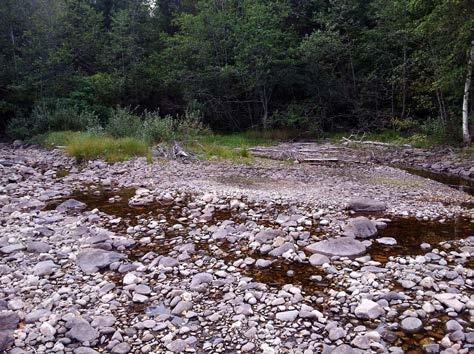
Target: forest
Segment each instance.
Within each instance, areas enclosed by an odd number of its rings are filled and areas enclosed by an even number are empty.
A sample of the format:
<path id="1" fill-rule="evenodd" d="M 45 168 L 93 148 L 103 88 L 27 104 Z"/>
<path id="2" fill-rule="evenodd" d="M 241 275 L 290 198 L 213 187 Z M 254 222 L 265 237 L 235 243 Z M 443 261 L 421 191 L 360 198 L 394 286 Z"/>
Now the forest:
<path id="1" fill-rule="evenodd" d="M 422 134 L 444 142 L 470 143 L 469 120 L 473 113 L 471 76 L 474 53 L 474 3 L 470 0 L 108 0 L 2 0 L 0 7 L 0 102 L 1 130 L 13 138 L 26 139 L 34 135 L 56 130 L 113 131 L 131 129 L 143 130 L 160 124 L 203 125 L 215 131 L 236 132 L 251 129 L 284 129 L 312 136 L 338 131 L 363 132 L 391 130 L 404 134 Z"/>

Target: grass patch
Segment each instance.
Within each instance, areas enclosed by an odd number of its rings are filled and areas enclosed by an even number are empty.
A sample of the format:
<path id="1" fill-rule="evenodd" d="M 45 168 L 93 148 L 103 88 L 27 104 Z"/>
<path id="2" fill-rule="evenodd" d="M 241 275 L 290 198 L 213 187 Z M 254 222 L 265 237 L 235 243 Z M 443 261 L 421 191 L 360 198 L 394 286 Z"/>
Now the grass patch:
<path id="1" fill-rule="evenodd" d="M 248 132 L 229 134 L 213 134 L 199 135 L 194 140 L 186 142 L 186 147 L 201 158 L 208 159 L 221 159 L 244 162 L 250 162 L 254 159 L 248 148 L 264 145 L 270 145 L 275 143 L 275 140 L 258 132 L 250 131 Z"/>
<path id="2" fill-rule="evenodd" d="M 136 156 L 146 156 L 148 160 L 152 157 L 148 144 L 141 140 L 134 138 L 115 138 L 107 136 L 80 132 L 64 131 L 62 132 L 53 132 L 35 137 L 32 141 L 49 148 L 60 146 L 65 147 L 66 153 L 79 159 L 84 160 L 102 158 L 109 162 L 125 161 Z"/>
<path id="3" fill-rule="evenodd" d="M 104 158 L 106 161 L 111 162 L 124 161 L 136 156 L 147 156 L 149 152 L 149 148 L 146 143 L 135 138 L 116 138 L 96 136 L 90 136 L 84 135 L 71 139 L 66 147 L 66 152 L 70 155 L 80 159 L 87 159 Z"/>
<path id="4" fill-rule="evenodd" d="M 418 148 L 431 148 L 437 146 L 443 145 L 443 142 L 436 137 L 431 137 L 427 134 L 423 133 L 405 134 L 395 130 L 386 130 L 379 132 L 371 132 L 364 134 L 358 134 L 351 137 L 352 140 L 375 141 L 392 144 L 396 146 L 409 145 Z M 322 138 L 328 140 L 334 143 L 337 143 L 341 141 L 343 137 L 349 138 L 352 134 L 349 132 L 336 132 L 327 134 Z"/>

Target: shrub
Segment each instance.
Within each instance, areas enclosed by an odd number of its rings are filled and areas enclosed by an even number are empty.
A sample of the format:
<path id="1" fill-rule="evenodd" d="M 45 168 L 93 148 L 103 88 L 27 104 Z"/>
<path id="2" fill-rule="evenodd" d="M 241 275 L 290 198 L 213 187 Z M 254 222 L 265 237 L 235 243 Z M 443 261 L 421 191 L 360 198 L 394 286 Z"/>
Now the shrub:
<path id="1" fill-rule="evenodd" d="M 18 112 L 12 119 L 8 121 L 6 128 L 6 134 L 12 138 L 17 139 L 25 139 L 33 135 L 33 128 L 32 121 L 22 112 Z"/>
<path id="2" fill-rule="evenodd" d="M 203 125 L 199 111 L 187 111 L 184 117 L 176 120 L 176 133 L 180 140 L 186 139 L 193 138 L 199 135 L 205 134 L 209 134 L 210 130 Z"/>
<path id="3" fill-rule="evenodd" d="M 106 124 L 105 131 L 113 137 L 135 137 L 139 136 L 142 127 L 142 123 L 140 117 L 136 115 L 128 108 L 123 108 L 117 107 L 112 113 L 107 125 Z"/>
<path id="4" fill-rule="evenodd" d="M 58 99 L 53 101 L 49 100 L 42 100 L 35 105 L 29 117 L 23 113 L 19 112 L 8 124 L 7 129 L 7 134 L 14 138 L 24 139 L 50 131 L 83 131 L 100 125 L 98 116 L 91 110 L 79 107 L 74 100 L 64 99 Z"/>
<path id="5" fill-rule="evenodd" d="M 150 144 L 153 143 L 171 140 L 175 138 L 175 131 L 173 119 L 169 115 L 162 118 L 155 112 L 145 112 L 143 121 L 141 129 L 141 135 L 143 140 Z"/>

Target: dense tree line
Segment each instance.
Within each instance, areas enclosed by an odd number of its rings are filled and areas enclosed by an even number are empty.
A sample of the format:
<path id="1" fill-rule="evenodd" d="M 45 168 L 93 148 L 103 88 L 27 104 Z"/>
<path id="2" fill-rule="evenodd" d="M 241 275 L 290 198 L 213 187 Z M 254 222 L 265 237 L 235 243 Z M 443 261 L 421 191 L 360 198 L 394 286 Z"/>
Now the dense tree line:
<path id="1" fill-rule="evenodd" d="M 115 106 L 128 107 L 137 112 L 158 110 L 163 115 L 199 114 L 205 122 L 215 129 L 240 130 L 258 126 L 265 128 L 277 127 L 311 131 L 343 129 L 369 130 L 390 127 L 409 130 L 425 126 L 461 135 L 462 120 L 465 128 L 473 110 L 470 80 L 474 48 L 474 3 L 470 0 L 132 0 L 2 0 L 0 7 L 0 112 L 3 124 L 20 124 L 34 118 L 34 108 L 73 105 L 77 111 L 95 111 L 104 123 Z"/>

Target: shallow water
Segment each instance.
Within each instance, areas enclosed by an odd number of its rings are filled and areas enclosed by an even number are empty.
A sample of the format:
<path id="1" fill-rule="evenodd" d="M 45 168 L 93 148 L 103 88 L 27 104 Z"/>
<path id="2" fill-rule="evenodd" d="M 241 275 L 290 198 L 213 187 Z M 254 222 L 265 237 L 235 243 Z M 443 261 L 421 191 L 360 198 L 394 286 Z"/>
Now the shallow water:
<path id="1" fill-rule="evenodd" d="M 445 241 L 465 238 L 474 234 L 474 224 L 470 219 L 461 217 L 443 222 L 433 221 L 426 221 L 413 218 L 405 218 L 400 217 L 396 218 L 392 218 L 385 229 L 379 231 L 377 237 L 394 237 L 397 241 L 397 245 L 391 246 L 382 245 L 374 241 L 369 250 L 372 258 L 383 263 L 387 262 L 389 256 L 412 255 L 417 255 L 424 254 L 428 251 L 423 251 L 420 246 L 423 243 L 428 243 L 434 247 L 438 247 L 438 243 Z"/>
<path id="2" fill-rule="evenodd" d="M 431 179 L 436 181 L 447 185 L 453 188 L 462 191 L 474 196 L 474 180 L 465 178 L 455 175 L 446 173 L 429 171 L 427 170 L 408 167 L 396 166 L 399 168 L 411 174 L 426 178 Z"/>

